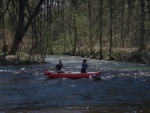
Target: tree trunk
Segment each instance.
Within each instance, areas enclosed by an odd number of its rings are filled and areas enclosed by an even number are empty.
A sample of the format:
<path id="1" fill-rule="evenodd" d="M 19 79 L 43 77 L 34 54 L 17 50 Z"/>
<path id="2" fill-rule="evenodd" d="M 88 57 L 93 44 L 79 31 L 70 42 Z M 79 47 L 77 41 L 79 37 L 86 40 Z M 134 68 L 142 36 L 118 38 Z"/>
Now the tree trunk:
<path id="1" fill-rule="evenodd" d="M 3 4 L 3 0 L 0 0 L 0 8 L 1 8 Z"/>
<path id="2" fill-rule="evenodd" d="M 109 6 L 110 12 L 110 37 L 109 41 L 110 39 L 109 48 L 109 58 L 111 61 L 112 57 L 112 37 L 113 39 L 112 34 L 112 28 L 113 24 L 112 26 L 113 22 L 112 24 L 113 20 L 113 11 L 112 7 L 113 3 L 113 0 L 110 0 Z"/>
<path id="3" fill-rule="evenodd" d="M 49 27 L 50 39 L 49 37 L 50 41 L 49 43 L 51 44 L 49 44 L 50 48 L 50 54 L 53 55 L 54 54 L 53 50 L 53 46 L 52 35 L 52 23 L 53 19 L 52 21 L 53 14 L 52 16 L 52 10 L 54 2 L 55 1 L 50 1 L 50 6 L 48 11 L 49 19 L 49 21 L 48 19 L 50 26 L 49 24 L 50 29 Z"/>
<path id="4" fill-rule="evenodd" d="M 2 23 L 2 31 L 3 43 L 2 51 L 4 54 L 3 58 L 5 61 L 7 50 L 7 48 L 5 36 L 5 20 L 3 16 Z"/>
<path id="5" fill-rule="evenodd" d="M 66 52 L 67 44 L 66 39 L 65 26 L 65 14 L 63 10 L 63 13 L 61 15 L 61 19 L 63 26 L 62 24 L 63 28 L 63 32 L 64 46 L 64 50 L 63 48 L 64 54 Z M 62 9 L 66 8 L 65 7 L 65 0 L 62 0 Z"/>
<path id="6" fill-rule="evenodd" d="M 15 36 L 13 42 L 13 44 L 10 51 L 9 50 L 9 54 L 12 54 L 10 55 L 15 54 L 16 54 L 18 48 L 20 43 L 22 40 L 24 35 L 23 32 L 24 23 L 25 15 L 25 10 L 27 3 L 25 1 L 21 0 L 19 0 L 19 13 L 17 26 Z"/>
<path id="7" fill-rule="evenodd" d="M 19 0 L 19 13 L 17 26 L 16 30 L 15 35 L 12 46 L 9 52 L 9 54 L 13 55 L 14 53 L 15 55 L 19 47 L 20 42 L 21 43 L 24 36 L 29 27 L 32 22 L 32 21 L 34 18 L 39 12 L 40 10 L 41 12 L 41 5 L 43 4 L 44 0 L 40 0 L 34 10 L 32 14 L 28 14 L 30 15 L 30 17 L 25 25 L 25 21 L 24 23 L 25 19 L 25 10 L 28 4 L 28 0 Z"/>
<path id="8" fill-rule="evenodd" d="M 147 0 L 148 5 L 147 6 L 149 18 L 148 18 L 150 22 L 150 0 Z"/>
<path id="9" fill-rule="evenodd" d="M 124 32 L 125 25 L 124 12 L 124 0 L 122 0 L 122 25 L 121 36 L 121 40 L 122 44 L 121 45 L 123 49 L 125 45 L 124 43 L 124 41 L 125 35 L 124 37 L 125 30 Z"/>
<path id="10" fill-rule="evenodd" d="M 100 19 L 99 23 L 100 27 L 99 36 L 100 46 L 99 50 L 100 58 L 98 59 L 103 59 L 102 48 L 102 37 L 103 25 L 102 26 L 103 20 L 103 0 L 101 0 L 100 3 L 100 10 L 99 11 Z"/>
<path id="11" fill-rule="evenodd" d="M 132 23 L 133 25 L 132 21 L 132 17 L 131 19 L 133 12 L 134 8 L 131 7 L 134 6 L 134 2 L 136 1 L 132 0 L 128 0 L 128 13 L 126 23 L 126 35 L 129 35 L 130 38 L 134 36 L 130 36 L 132 35 L 131 29 L 132 30 L 133 28 Z"/>
<path id="12" fill-rule="evenodd" d="M 141 11 L 140 24 L 140 38 L 139 42 L 140 40 L 139 45 L 140 46 L 139 49 L 140 52 L 145 49 L 146 45 L 145 44 L 145 19 L 146 15 L 145 6 L 145 0 L 140 0 L 141 7 Z"/>
<path id="13" fill-rule="evenodd" d="M 90 37 L 89 35 L 90 47 L 89 45 L 90 49 L 90 55 L 93 55 L 93 40 L 92 27 L 92 17 L 91 12 L 92 14 L 91 7 L 91 0 L 88 0 L 88 4 L 89 18 L 89 29 Z"/>
<path id="14" fill-rule="evenodd" d="M 68 31 L 69 37 L 70 42 L 69 42 L 71 46 L 70 51 L 73 52 L 74 45 L 73 44 L 72 31 L 72 19 L 73 21 L 72 17 L 73 19 L 72 13 L 70 12 L 68 17 L 69 19 Z M 74 10 L 73 9 L 71 2 L 69 7 L 70 11 Z"/>
<path id="15" fill-rule="evenodd" d="M 75 56 L 77 45 L 77 25 L 76 18 L 77 18 L 75 13 L 74 20 L 74 42 L 73 53 Z"/>
<path id="16" fill-rule="evenodd" d="M 147 5 L 148 3 L 147 7 L 148 17 L 149 24 L 148 22 L 148 28 L 147 33 L 148 31 L 147 36 L 148 36 L 147 40 L 150 40 L 150 36 L 149 38 L 150 34 L 150 0 L 147 0 Z"/>
<path id="17" fill-rule="evenodd" d="M 77 45 L 77 0 L 75 0 L 74 2 L 73 0 L 74 12 L 73 22 L 74 24 L 74 43 L 73 46 L 74 44 L 73 49 L 73 53 L 75 56 Z"/>

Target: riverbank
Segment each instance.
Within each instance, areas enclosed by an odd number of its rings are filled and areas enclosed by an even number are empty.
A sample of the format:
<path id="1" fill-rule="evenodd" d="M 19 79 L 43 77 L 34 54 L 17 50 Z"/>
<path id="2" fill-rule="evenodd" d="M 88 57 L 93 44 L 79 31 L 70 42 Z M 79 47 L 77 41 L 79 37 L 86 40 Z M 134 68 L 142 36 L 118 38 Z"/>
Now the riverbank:
<path id="1" fill-rule="evenodd" d="M 90 53 L 86 52 L 87 53 L 83 52 L 79 51 L 81 52 L 76 52 L 76 54 L 73 54 L 69 52 L 67 53 L 63 53 L 63 54 L 64 55 L 75 56 L 79 56 L 87 58 L 103 60 L 116 61 L 122 61 L 138 63 L 146 64 L 150 64 L 150 52 L 136 52 L 138 51 L 130 52 L 131 53 L 127 52 L 114 52 L 111 57 L 111 60 L 108 55 L 109 54 L 104 54 L 102 59 L 100 59 L 99 54 L 99 52 L 95 52 L 95 53 L 91 55 Z M 28 65 L 39 64 L 43 64 L 47 63 L 47 62 L 39 60 L 31 60 L 29 59 L 27 54 L 24 54 L 18 57 L 15 55 L 7 55 L 5 59 L 1 57 L 0 60 L 0 65 Z M 62 54 L 57 54 L 58 55 L 62 55 Z"/>
<path id="2" fill-rule="evenodd" d="M 19 58 L 14 55 L 7 55 L 6 58 L 2 58 L 2 56 L 0 60 L 0 65 L 27 65 L 40 64 L 44 64 L 48 62 L 43 62 L 39 60 L 29 60 L 26 55 L 19 57 Z"/>
<path id="3" fill-rule="evenodd" d="M 106 51 L 102 52 L 106 54 L 103 54 L 103 58 L 98 57 L 100 56 L 99 52 L 95 52 L 95 53 L 91 55 L 90 53 L 86 52 L 87 53 L 83 52 L 79 51 L 81 52 L 76 52 L 76 54 L 74 55 L 73 54 L 68 52 L 69 53 L 65 53 L 65 55 L 77 56 L 78 56 L 94 59 L 104 60 L 115 61 L 123 61 L 130 62 L 139 63 L 146 64 L 150 64 L 150 52 L 146 51 L 144 52 L 140 52 L 136 51 L 128 52 L 129 51 L 125 52 L 119 51 L 113 52 L 111 57 L 110 59 L 108 53 L 106 53 L 104 52 Z"/>
<path id="4" fill-rule="evenodd" d="M 7 60 L 1 59 L 0 61 L 0 65 L 28 65 L 37 64 L 41 64 L 41 63 L 37 61 L 23 60 L 15 61 L 17 60 Z"/>

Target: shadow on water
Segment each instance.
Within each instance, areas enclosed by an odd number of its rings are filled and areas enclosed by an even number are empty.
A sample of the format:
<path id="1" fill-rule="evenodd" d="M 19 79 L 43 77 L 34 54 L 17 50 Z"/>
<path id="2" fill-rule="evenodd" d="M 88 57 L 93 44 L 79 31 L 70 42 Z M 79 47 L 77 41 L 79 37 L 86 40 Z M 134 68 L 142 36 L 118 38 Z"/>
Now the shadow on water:
<path id="1" fill-rule="evenodd" d="M 101 76 L 102 80 L 86 79 L 73 80 L 62 78 L 64 79 L 48 79 L 44 74 L 44 70 L 47 68 L 51 69 L 55 66 L 59 59 L 63 59 L 64 65 L 70 68 L 74 71 L 79 71 L 82 62 L 82 58 L 78 57 L 60 56 L 51 56 L 46 59 L 52 63 L 41 65 L 19 66 L 0 66 L 0 112 L 4 112 L 13 113 L 15 112 L 20 113 L 42 113 L 40 112 L 47 113 L 100 113 L 98 112 L 105 113 L 146 113 L 150 112 L 150 70 L 150 65 L 137 64 L 125 62 L 117 62 L 103 61 L 88 59 L 90 65 L 94 65 L 104 71 Z M 96 69 L 90 69 L 87 71 L 96 71 Z"/>

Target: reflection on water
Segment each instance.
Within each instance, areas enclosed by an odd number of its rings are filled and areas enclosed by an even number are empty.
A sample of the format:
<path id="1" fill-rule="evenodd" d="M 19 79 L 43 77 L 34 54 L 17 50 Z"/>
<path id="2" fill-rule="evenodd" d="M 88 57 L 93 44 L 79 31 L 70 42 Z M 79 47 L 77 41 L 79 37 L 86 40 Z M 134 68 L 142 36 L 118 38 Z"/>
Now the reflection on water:
<path id="1" fill-rule="evenodd" d="M 150 112 L 150 107 L 149 109 L 150 101 L 150 66 L 148 65 L 139 64 L 124 62 L 119 62 L 101 61 L 92 59 L 88 59 L 88 64 L 98 68 L 88 69 L 88 71 L 95 71 L 99 69 L 103 70 L 102 76 L 102 80 L 98 81 L 91 79 L 85 79 L 73 80 L 62 78 L 64 79 L 49 79 L 44 75 L 44 71 L 46 68 L 53 69 L 60 59 L 61 59 L 66 67 L 73 71 L 80 71 L 80 68 L 83 58 L 72 56 L 50 56 L 46 59 L 51 63 L 42 65 L 18 66 L 0 66 L 0 112 L 25 112 L 32 113 L 36 112 L 55 113 L 71 113 L 97 113 L 101 112 L 108 113 L 119 113 L 121 112 L 126 113 L 131 113 Z"/>

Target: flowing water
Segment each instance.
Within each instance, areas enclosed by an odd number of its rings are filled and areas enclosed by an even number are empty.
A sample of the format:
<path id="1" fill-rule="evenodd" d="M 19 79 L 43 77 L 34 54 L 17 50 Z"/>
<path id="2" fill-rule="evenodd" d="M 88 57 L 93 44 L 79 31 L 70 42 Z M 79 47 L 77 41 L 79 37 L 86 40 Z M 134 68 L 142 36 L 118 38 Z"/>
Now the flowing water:
<path id="1" fill-rule="evenodd" d="M 84 79 L 73 80 L 64 78 L 62 79 L 49 79 L 44 75 L 44 71 L 47 67 L 51 71 L 57 63 L 61 59 L 66 67 L 71 71 L 79 71 L 82 63 L 83 58 L 79 57 L 71 56 L 49 56 L 47 58 L 48 64 L 36 65 L 7 66 L 0 66 L 0 113 L 42 113 L 40 112 L 47 113 L 149 113 L 150 111 L 150 65 L 139 64 L 135 63 L 124 62 L 114 61 L 103 61 L 92 59 L 88 59 L 88 65 L 93 66 L 87 70 L 90 71 L 95 71 L 98 69 L 104 70 L 101 75 L 102 80 Z"/>

